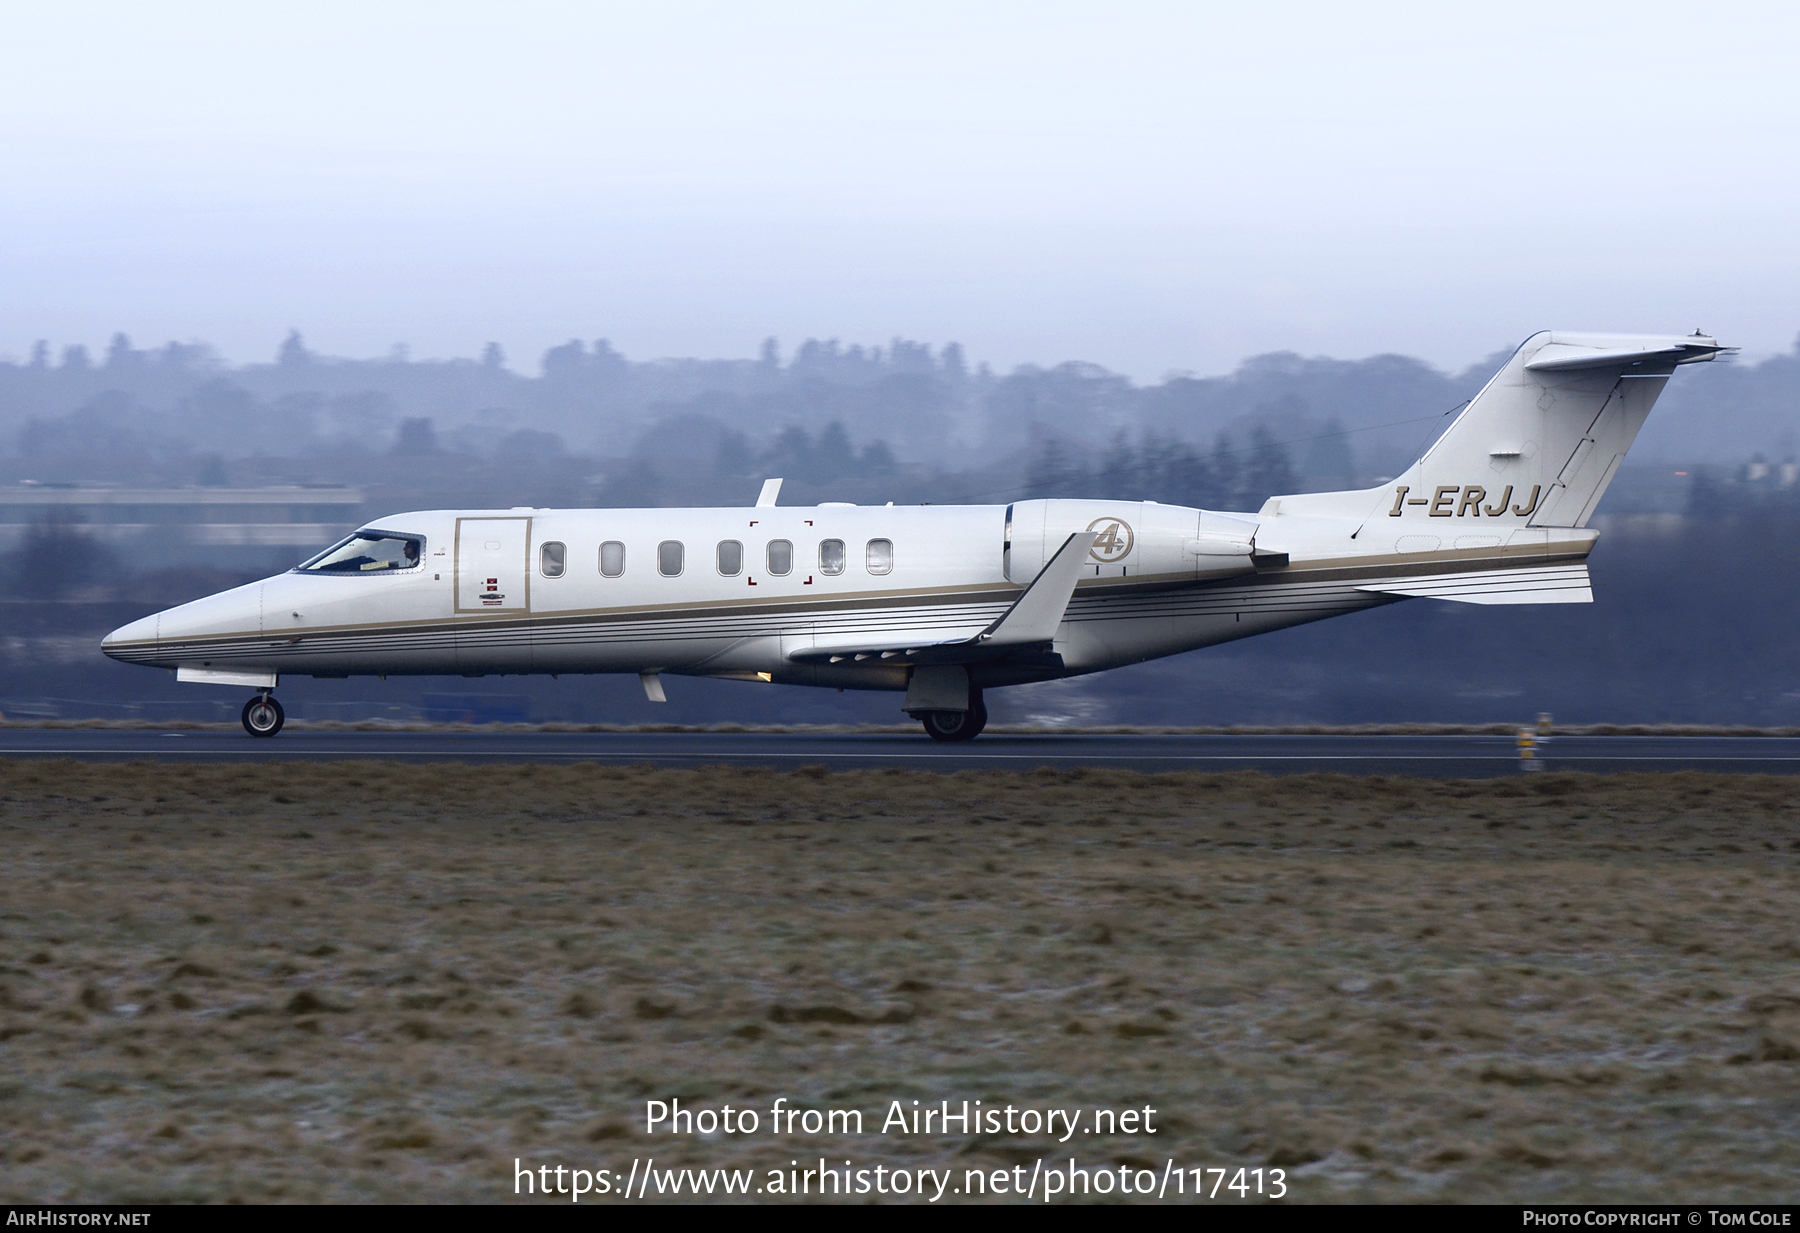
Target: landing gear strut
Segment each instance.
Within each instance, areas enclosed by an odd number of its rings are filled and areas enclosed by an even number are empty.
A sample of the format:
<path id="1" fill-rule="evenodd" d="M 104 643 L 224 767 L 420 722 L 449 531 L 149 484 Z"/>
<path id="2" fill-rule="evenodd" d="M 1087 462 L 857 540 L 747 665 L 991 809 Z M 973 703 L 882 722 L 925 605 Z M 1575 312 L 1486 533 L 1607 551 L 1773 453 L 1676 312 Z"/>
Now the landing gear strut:
<path id="1" fill-rule="evenodd" d="M 918 716 L 927 733 L 935 740 L 943 742 L 970 741 L 984 729 L 988 716 L 980 690 L 970 690 L 970 709 L 966 711 L 926 711 Z"/>
<path id="2" fill-rule="evenodd" d="M 280 703 L 269 693 L 265 692 L 255 696 L 245 704 L 241 716 L 243 727 L 252 737 L 263 738 L 273 737 L 284 727 L 285 715 Z"/>

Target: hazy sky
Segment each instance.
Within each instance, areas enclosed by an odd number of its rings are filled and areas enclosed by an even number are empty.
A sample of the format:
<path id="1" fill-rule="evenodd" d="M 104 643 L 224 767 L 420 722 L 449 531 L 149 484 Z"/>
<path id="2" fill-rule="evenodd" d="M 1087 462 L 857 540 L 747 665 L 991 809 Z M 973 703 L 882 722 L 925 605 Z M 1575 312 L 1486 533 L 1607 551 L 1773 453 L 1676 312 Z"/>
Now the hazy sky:
<path id="1" fill-rule="evenodd" d="M 290 325 L 332 354 L 473 355 L 492 338 L 527 372 L 548 344 L 607 335 L 630 357 L 752 355 L 763 337 L 958 341 L 998 367 L 1082 357 L 1149 380 L 1169 370 L 1226 371 L 1247 354 L 1282 349 L 1347 357 L 1397 350 L 1457 369 L 1539 328 L 1712 332 L 1754 354 L 1786 350 L 1800 331 L 1800 5 L 1715 3 L 1296 4 L 962 3 L 680 4 L 86 4 L 0 4 L 0 354 L 21 357 L 35 338 L 100 346 L 118 328 L 141 344 L 206 339 L 234 360 L 269 358 Z"/>

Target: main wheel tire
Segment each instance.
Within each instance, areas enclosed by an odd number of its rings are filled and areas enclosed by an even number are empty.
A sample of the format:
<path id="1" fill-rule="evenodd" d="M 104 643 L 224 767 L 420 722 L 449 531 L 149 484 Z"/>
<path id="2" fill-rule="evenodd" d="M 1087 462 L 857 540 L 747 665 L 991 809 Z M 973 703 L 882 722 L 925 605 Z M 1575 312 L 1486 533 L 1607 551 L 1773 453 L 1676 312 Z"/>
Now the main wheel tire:
<path id="1" fill-rule="evenodd" d="M 979 693 L 974 693 L 970 699 L 971 705 L 969 711 L 935 711 L 922 713 L 920 719 L 927 733 L 935 740 L 943 742 L 957 742 L 971 740 L 983 730 L 987 721 L 987 711 Z"/>
<path id="2" fill-rule="evenodd" d="M 931 739 L 942 742 L 956 742 L 972 739 L 974 727 L 967 712 L 953 711 L 931 711 L 920 714 L 920 721 Z"/>
<path id="3" fill-rule="evenodd" d="M 285 714 L 279 702 L 272 695 L 257 695 L 246 703 L 241 716 L 243 727 L 252 737 L 271 738 L 281 731 L 285 721 Z"/>

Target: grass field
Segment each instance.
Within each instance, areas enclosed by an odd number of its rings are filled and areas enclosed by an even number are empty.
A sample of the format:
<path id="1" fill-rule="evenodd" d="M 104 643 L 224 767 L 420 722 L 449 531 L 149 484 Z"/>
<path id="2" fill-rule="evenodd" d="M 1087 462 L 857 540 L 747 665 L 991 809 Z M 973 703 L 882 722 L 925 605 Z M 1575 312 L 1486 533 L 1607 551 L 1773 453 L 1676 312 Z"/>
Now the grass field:
<path id="1" fill-rule="evenodd" d="M 516 1165 L 628 1170 L 633 1161 L 788 1170 L 790 1161 L 989 1170 L 1030 1163 L 1284 1169 L 1290 1200 L 1787 1201 L 1800 1169 L 1800 781 L 1759 777 L 1542 774 L 1482 782 L 1095 772 L 950 775 L 355 763 L 191 766 L 0 763 L 0 1201 L 506 1200 Z M 1155 1111 L 1155 1134 L 879 1134 L 890 1101 Z M 646 1133 L 646 1101 L 763 1110 L 760 1134 Z M 863 1111 L 865 1133 L 771 1134 L 767 1112 L 779 1096 L 791 1107 Z"/>

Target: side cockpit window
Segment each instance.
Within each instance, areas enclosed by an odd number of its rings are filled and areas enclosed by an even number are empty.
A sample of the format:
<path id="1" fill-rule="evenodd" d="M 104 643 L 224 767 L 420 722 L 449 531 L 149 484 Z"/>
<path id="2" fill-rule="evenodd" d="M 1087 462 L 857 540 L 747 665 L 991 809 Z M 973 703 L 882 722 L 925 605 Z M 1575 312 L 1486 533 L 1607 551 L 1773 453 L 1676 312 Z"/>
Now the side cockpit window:
<path id="1" fill-rule="evenodd" d="M 299 566 L 297 571 L 342 574 L 359 574 L 407 570 L 419 566 L 423 555 L 423 541 L 420 537 L 363 529 Z"/>

